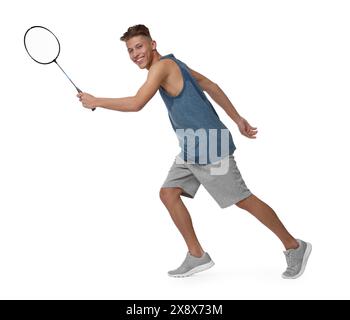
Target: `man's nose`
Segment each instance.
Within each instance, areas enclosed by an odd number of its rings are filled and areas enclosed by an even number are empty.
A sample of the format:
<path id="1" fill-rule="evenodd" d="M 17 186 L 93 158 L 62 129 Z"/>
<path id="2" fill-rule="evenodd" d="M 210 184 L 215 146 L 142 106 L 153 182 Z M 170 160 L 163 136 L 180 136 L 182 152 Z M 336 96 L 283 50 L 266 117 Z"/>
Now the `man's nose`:
<path id="1" fill-rule="evenodd" d="M 140 53 L 136 50 L 134 50 L 133 53 L 132 58 L 133 56 L 133 59 L 137 57 L 139 54 Z"/>

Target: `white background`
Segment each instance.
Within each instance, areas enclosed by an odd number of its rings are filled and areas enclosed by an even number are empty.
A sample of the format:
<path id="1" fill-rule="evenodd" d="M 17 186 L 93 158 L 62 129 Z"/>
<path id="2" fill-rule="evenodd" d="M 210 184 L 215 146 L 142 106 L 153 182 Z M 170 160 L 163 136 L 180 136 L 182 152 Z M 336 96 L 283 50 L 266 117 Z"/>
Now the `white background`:
<path id="1" fill-rule="evenodd" d="M 246 1 L 85 1 L 15 1 L 1 2 L 0 15 L 1 32 L 0 195 L 0 299 L 348 299 L 350 282 L 349 235 L 349 164 L 350 48 L 349 44 L 350 12 L 348 1 Z M 55 65 L 41 66 L 30 60 L 23 47 L 23 34 L 31 25 L 44 25 L 56 33 L 61 42 L 62 50 L 58 61 L 81 89 L 97 96 L 120 97 L 134 95 L 148 73 L 140 70 L 129 60 L 124 43 L 118 40 L 128 27 L 139 22 L 148 26 L 161 54 L 171 53 L 221 86 L 241 114 L 259 128 L 258 139 L 250 140 L 240 135 L 234 123 L 216 106 L 222 120 L 232 132 L 237 148 L 235 156 L 246 183 L 255 194 L 271 205 L 294 236 L 312 242 L 314 249 L 303 277 L 294 281 L 282 280 L 279 275 L 285 268 L 282 244 L 272 233 L 248 214 L 233 206 L 222 211 L 202 187 L 194 200 L 185 199 L 201 242 L 217 264 L 211 270 L 185 279 L 170 279 L 165 272 L 178 266 L 187 254 L 185 244 L 158 197 L 158 191 L 179 148 L 163 103 L 157 94 L 140 113 L 123 113 L 102 109 L 92 112 L 81 107 L 74 88 Z"/>

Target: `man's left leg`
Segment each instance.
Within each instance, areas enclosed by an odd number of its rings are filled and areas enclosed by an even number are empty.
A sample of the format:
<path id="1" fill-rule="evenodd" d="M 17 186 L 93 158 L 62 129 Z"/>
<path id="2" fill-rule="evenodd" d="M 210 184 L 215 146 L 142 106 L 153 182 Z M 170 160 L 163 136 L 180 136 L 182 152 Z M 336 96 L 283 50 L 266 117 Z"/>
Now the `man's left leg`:
<path id="1" fill-rule="evenodd" d="M 287 269 L 282 275 L 283 278 L 294 279 L 302 275 L 306 266 L 307 261 L 311 252 L 312 248 L 311 244 L 295 238 L 289 233 L 280 220 L 274 210 L 261 200 L 254 195 L 252 195 L 240 201 L 236 204 L 239 208 L 246 210 L 254 216 L 275 234 L 282 242 L 286 249 L 284 252 L 287 262 Z"/>
<path id="2" fill-rule="evenodd" d="M 296 249 L 299 245 L 296 239 L 289 233 L 280 220 L 274 210 L 261 200 L 254 195 L 251 195 L 245 199 L 240 201 L 236 204 L 239 208 L 243 209 L 249 212 L 274 233 L 282 242 L 286 250 L 291 249 Z"/>

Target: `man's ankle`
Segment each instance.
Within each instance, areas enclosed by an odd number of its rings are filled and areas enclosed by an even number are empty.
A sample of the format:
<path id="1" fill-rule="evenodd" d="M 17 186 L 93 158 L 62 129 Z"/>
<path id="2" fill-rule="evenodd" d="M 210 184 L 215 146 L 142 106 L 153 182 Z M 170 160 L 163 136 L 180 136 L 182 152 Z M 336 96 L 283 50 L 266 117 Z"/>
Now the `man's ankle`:
<path id="1" fill-rule="evenodd" d="M 293 249 L 297 249 L 299 246 L 299 244 L 296 239 L 293 240 L 287 243 L 285 243 L 285 248 L 286 250 Z"/>
<path id="2" fill-rule="evenodd" d="M 195 250 L 190 249 L 189 251 L 192 256 L 199 258 L 203 256 L 204 252 L 202 249 L 193 249 Z"/>

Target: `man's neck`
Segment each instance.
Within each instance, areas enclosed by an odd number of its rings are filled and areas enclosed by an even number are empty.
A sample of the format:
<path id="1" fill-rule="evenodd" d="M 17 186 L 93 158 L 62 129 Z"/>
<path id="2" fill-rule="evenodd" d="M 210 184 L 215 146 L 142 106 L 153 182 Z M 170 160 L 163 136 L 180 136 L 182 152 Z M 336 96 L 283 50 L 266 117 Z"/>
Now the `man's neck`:
<path id="1" fill-rule="evenodd" d="M 153 53 L 152 62 L 150 66 L 150 67 L 154 64 L 159 61 L 162 56 L 159 54 L 157 50 L 156 50 L 151 53 Z M 147 68 L 148 70 L 150 69 L 148 68 Z"/>

